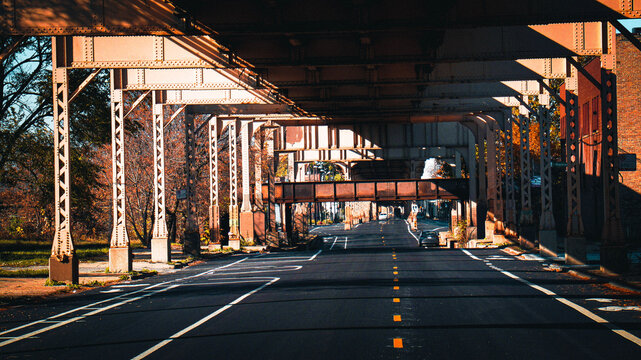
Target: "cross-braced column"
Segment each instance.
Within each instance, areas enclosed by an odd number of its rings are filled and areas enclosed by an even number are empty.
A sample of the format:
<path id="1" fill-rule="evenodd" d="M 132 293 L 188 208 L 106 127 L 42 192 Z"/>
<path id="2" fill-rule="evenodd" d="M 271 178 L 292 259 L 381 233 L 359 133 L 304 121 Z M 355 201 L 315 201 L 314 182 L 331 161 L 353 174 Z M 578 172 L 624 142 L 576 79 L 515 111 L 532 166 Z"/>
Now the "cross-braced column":
<path id="1" fill-rule="evenodd" d="M 210 192 L 209 219 L 210 241 L 216 244 L 220 244 L 220 233 L 219 210 L 219 190 L 218 181 L 219 177 L 218 160 L 218 119 L 214 116 L 210 118 L 208 126 L 209 132 L 209 145 L 208 149 L 209 157 L 209 174 Z"/>
<path id="2" fill-rule="evenodd" d="M 53 69 L 52 73 L 53 87 L 53 111 L 54 155 L 55 177 L 54 181 L 55 211 L 55 233 L 52 248 L 52 253 L 49 263 L 49 279 L 57 281 L 70 281 L 78 284 L 78 260 L 75 256 L 75 251 L 71 237 L 70 180 L 70 169 L 69 164 L 70 160 L 69 103 L 68 99 L 69 91 L 68 69 L 56 67 L 56 40 L 55 36 L 52 40 L 52 47 Z"/>
<path id="3" fill-rule="evenodd" d="M 254 158 L 254 173 L 255 175 L 254 180 L 255 184 L 254 189 L 254 239 L 264 244 L 266 237 L 266 229 L 264 207 L 262 195 L 262 166 L 263 156 L 264 132 L 262 128 L 256 133 L 256 142 L 257 154 Z"/>
<path id="4" fill-rule="evenodd" d="M 531 198 L 531 172 L 529 126 L 529 117 L 525 116 L 519 116 L 520 122 L 519 126 L 520 132 L 520 155 L 521 177 L 521 204 L 520 225 L 531 225 L 533 221 L 532 215 Z"/>
<path id="5" fill-rule="evenodd" d="M 252 244 L 254 240 L 254 230 L 252 206 L 251 202 L 250 179 L 250 173 L 249 144 L 251 131 L 250 130 L 252 122 L 251 120 L 241 120 L 241 159 L 242 181 L 242 199 L 240 219 L 240 234 L 245 241 L 249 244 Z"/>
<path id="6" fill-rule="evenodd" d="M 477 177 L 475 156 L 476 152 L 476 147 L 474 143 L 470 142 L 468 145 L 468 153 L 466 165 L 469 176 L 469 196 L 467 216 L 468 220 L 468 226 L 474 227 L 478 225 L 477 222 L 476 211 L 477 213 Z"/>
<path id="7" fill-rule="evenodd" d="M 111 70 L 111 109 L 112 143 L 113 207 L 113 227 L 109 255 L 109 268 L 111 272 L 127 272 L 131 271 L 132 262 L 131 253 L 126 227 L 126 211 L 125 204 L 126 200 L 125 183 L 124 135 L 124 114 L 123 91 L 114 87 L 114 71 Z"/>
<path id="8" fill-rule="evenodd" d="M 580 138 L 578 118 L 578 96 L 566 90 L 566 144 L 567 166 L 567 196 L 568 208 L 567 231 L 565 245 L 566 253 L 565 257 L 566 263 L 577 264 L 586 262 L 586 253 L 584 233 L 581 212 L 580 157 L 580 151 L 579 146 Z"/>
<path id="9" fill-rule="evenodd" d="M 196 161 L 195 157 L 196 151 L 196 143 L 195 134 L 194 115 L 185 113 L 185 156 L 186 178 L 186 222 L 184 236 L 183 252 L 187 254 L 200 255 L 200 236 L 198 227 L 196 207 L 195 196 L 196 168 Z"/>
<path id="10" fill-rule="evenodd" d="M 254 164 L 255 184 L 254 205 L 256 211 L 262 212 L 263 208 L 262 189 L 262 159 L 263 155 L 264 133 L 262 129 L 256 134 L 256 140 L 258 155 L 254 158 L 255 162 Z"/>
<path id="11" fill-rule="evenodd" d="M 477 144 L 479 157 L 478 176 L 478 190 L 477 217 L 477 233 L 480 239 L 488 236 L 485 232 L 485 222 L 487 210 L 487 191 L 486 170 L 485 129 L 479 129 L 477 140 Z"/>
<path id="12" fill-rule="evenodd" d="M 267 129 L 267 142 L 266 146 L 267 156 L 270 162 L 267 167 L 268 171 L 267 178 L 268 176 L 268 206 L 267 217 L 268 215 L 267 225 L 269 237 L 267 238 L 271 238 L 275 235 L 276 229 L 276 219 L 275 196 L 275 172 L 277 168 L 278 158 L 275 152 L 275 143 L 277 139 L 277 130 L 269 126 Z"/>
<path id="13" fill-rule="evenodd" d="M 602 269 L 620 273 L 628 270 L 628 261 L 625 246 L 625 240 L 622 229 L 619 204 L 618 175 L 619 177 L 618 158 L 617 109 L 616 76 L 611 70 L 601 69 L 602 141 L 601 156 L 603 189 L 604 219 L 602 236 L 603 240 L 603 245 L 601 249 L 601 257 Z"/>
<path id="14" fill-rule="evenodd" d="M 494 126 L 489 123 L 486 125 L 487 151 L 487 206 L 488 210 L 486 215 L 485 228 L 485 237 L 488 239 L 493 239 L 497 217 L 497 167 L 497 155 L 496 140 Z"/>
<path id="15" fill-rule="evenodd" d="M 494 133 L 496 144 L 496 157 L 494 160 L 496 163 L 496 190 L 495 213 L 495 231 L 502 233 L 504 232 L 504 209 L 503 186 L 502 172 L 503 154 L 504 143 L 502 139 L 502 134 L 500 128 L 497 126 L 494 131 Z"/>
<path id="16" fill-rule="evenodd" d="M 552 255 L 556 256 L 557 249 L 555 223 L 553 211 L 552 192 L 551 150 L 550 128 L 551 122 L 549 111 L 545 106 L 539 106 L 540 144 L 541 194 L 541 215 L 539 225 L 539 248 L 541 253 Z"/>
<path id="17" fill-rule="evenodd" d="M 171 260 L 170 247 L 166 222 L 165 181 L 164 146 L 164 126 L 163 105 L 159 103 L 158 94 L 154 91 L 152 95 L 153 139 L 154 163 L 154 213 L 155 219 L 151 244 L 151 257 L 153 262 L 167 262 Z"/>
<path id="18" fill-rule="evenodd" d="M 512 128 L 513 116 L 511 113 L 505 118 L 505 145 L 506 167 L 506 223 L 510 233 L 514 234 L 514 227 L 516 223 L 516 209 L 514 185 L 514 163 L 513 140 Z"/>
<path id="19" fill-rule="evenodd" d="M 230 194 L 229 217 L 229 224 L 230 228 L 229 237 L 229 245 L 235 249 L 240 249 L 239 219 L 238 196 L 238 187 L 237 146 L 237 131 L 236 120 L 233 120 L 229 122 L 228 128 L 229 138 L 229 160 L 230 182 Z"/>

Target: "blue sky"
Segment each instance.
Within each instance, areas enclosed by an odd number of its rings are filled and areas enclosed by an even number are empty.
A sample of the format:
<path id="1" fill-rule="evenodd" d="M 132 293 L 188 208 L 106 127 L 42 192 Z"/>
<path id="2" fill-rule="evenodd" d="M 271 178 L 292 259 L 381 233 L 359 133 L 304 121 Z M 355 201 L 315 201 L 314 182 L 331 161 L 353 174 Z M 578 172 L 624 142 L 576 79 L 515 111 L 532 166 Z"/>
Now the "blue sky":
<path id="1" fill-rule="evenodd" d="M 641 19 L 630 19 L 626 20 L 620 20 L 620 21 L 627 29 L 631 31 L 633 27 L 641 27 Z"/>

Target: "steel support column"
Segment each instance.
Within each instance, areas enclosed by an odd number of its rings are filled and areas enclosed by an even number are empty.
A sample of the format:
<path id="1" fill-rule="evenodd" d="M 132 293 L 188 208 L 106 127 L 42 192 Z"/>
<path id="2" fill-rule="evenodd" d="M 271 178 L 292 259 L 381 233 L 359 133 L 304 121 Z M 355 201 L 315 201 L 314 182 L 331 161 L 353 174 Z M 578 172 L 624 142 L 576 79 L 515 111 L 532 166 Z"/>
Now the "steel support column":
<path id="1" fill-rule="evenodd" d="M 494 133 L 496 144 L 496 156 L 494 160 L 496 164 L 496 189 L 495 212 L 495 233 L 504 234 L 504 212 L 503 181 L 502 172 L 503 174 L 503 156 L 505 143 L 504 143 L 501 130 L 498 126 L 494 129 Z"/>
<path id="2" fill-rule="evenodd" d="M 516 234 L 516 208 L 514 182 L 514 163 L 513 140 L 512 126 L 513 122 L 513 116 L 510 112 L 505 118 L 505 140 L 506 172 L 506 226 L 506 235 L 513 236 Z"/>
<path id="3" fill-rule="evenodd" d="M 603 186 L 604 221 L 602 235 L 603 243 L 601 249 L 601 269 L 617 273 L 626 272 L 629 266 L 625 244 L 625 240 L 622 229 L 619 202 L 619 183 L 617 117 L 617 105 L 616 76 L 611 70 L 601 69 L 601 95 L 602 125 L 601 166 Z"/>
<path id="4" fill-rule="evenodd" d="M 71 236 L 70 175 L 70 169 L 69 164 L 70 160 L 69 103 L 69 89 L 68 68 L 57 68 L 58 56 L 64 56 L 64 54 L 59 54 L 56 48 L 57 38 L 52 37 L 52 48 L 53 112 L 54 154 L 55 177 L 54 181 L 55 211 L 55 233 L 52 248 L 52 252 L 49 262 L 49 279 L 56 281 L 68 281 L 78 284 L 78 260 L 76 256 Z"/>
<path id="5" fill-rule="evenodd" d="M 268 171 L 267 177 L 268 179 L 268 203 L 266 227 L 267 227 L 266 236 L 268 245 L 277 246 L 279 241 L 275 238 L 277 236 L 276 231 L 276 215 L 275 182 L 275 174 L 278 162 L 278 156 L 275 152 L 275 148 L 278 135 L 276 128 L 269 127 L 267 128 L 266 141 L 267 141 L 266 148 L 268 163 L 267 167 Z"/>
<path id="6" fill-rule="evenodd" d="M 229 141 L 229 155 L 230 187 L 229 223 L 229 246 L 234 249 L 240 249 L 239 219 L 238 196 L 238 171 L 237 162 L 238 158 L 237 153 L 237 130 L 236 119 L 229 121 L 228 127 Z"/>
<path id="7" fill-rule="evenodd" d="M 531 164 L 530 149 L 529 128 L 530 120 L 528 116 L 519 116 L 520 122 L 519 126 L 520 132 L 520 155 L 521 177 L 520 186 L 521 184 L 521 202 L 520 225 L 531 225 L 533 221 L 531 203 Z"/>
<path id="8" fill-rule="evenodd" d="M 497 214 L 497 162 L 496 160 L 497 156 L 495 124 L 487 123 L 486 130 L 487 162 L 487 210 L 485 225 L 485 238 L 493 240 L 496 228 Z"/>
<path id="9" fill-rule="evenodd" d="M 154 166 L 154 213 L 155 219 L 151 243 L 151 258 L 152 262 L 169 262 L 171 259 L 171 251 L 166 223 L 165 181 L 164 146 L 164 120 L 163 107 L 158 98 L 160 94 L 154 91 L 152 95 L 153 136 Z"/>
<path id="10" fill-rule="evenodd" d="M 241 139 L 241 160 L 242 182 L 242 200 L 240 218 L 240 234 L 244 241 L 249 244 L 253 244 L 254 238 L 254 230 L 252 206 L 251 202 L 250 179 L 250 169 L 249 146 L 252 121 L 250 120 L 241 120 L 241 127 L 240 131 Z"/>
<path id="11" fill-rule="evenodd" d="M 487 234 L 485 232 L 485 222 L 487 210 L 487 192 L 486 169 L 485 131 L 483 129 L 479 129 L 479 133 L 477 139 L 479 168 L 478 166 L 478 193 L 477 216 L 477 233 L 479 238 L 485 238 Z"/>
<path id="12" fill-rule="evenodd" d="M 220 234 L 219 205 L 219 189 L 218 182 L 219 178 L 218 159 L 218 136 L 219 132 L 218 125 L 218 121 L 217 117 L 213 116 L 209 120 L 208 128 L 209 138 L 209 145 L 208 149 L 209 161 L 209 201 L 209 220 L 210 242 L 214 244 L 214 247 L 220 247 Z"/>
<path id="13" fill-rule="evenodd" d="M 580 180 L 581 176 L 580 169 L 581 164 L 579 142 L 580 144 L 580 136 L 578 118 L 578 96 L 566 90 L 566 143 L 567 165 L 567 195 L 568 209 L 567 230 L 565 244 L 565 261 L 569 264 L 581 264 L 585 263 L 587 258 L 583 224 L 581 213 L 581 185 Z"/>
<path id="14" fill-rule="evenodd" d="M 477 179 L 477 172 L 476 170 L 477 166 L 475 156 L 476 158 L 476 147 L 474 143 L 471 142 L 468 144 L 467 169 L 469 176 L 469 197 L 467 211 L 468 226 L 476 229 L 476 230 L 469 231 L 474 239 L 478 237 L 478 230 L 476 228 L 478 223 L 477 215 L 477 201 L 478 203 L 477 194 L 478 194 L 477 187 L 478 180 Z"/>
<path id="15" fill-rule="evenodd" d="M 200 235 L 198 225 L 195 194 L 196 170 L 196 147 L 194 114 L 185 113 L 185 150 L 186 184 L 186 222 L 183 241 L 183 251 L 185 254 L 200 255 Z"/>
<path id="16" fill-rule="evenodd" d="M 530 121 L 529 116 L 524 116 L 519 116 L 520 122 L 519 126 L 520 136 L 520 155 L 521 177 L 520 186 L 521 184 L 521 209 L 519 221 L 519 242 L 522 247 L 532 248 L 535 247 L 534 239 L 536 235 L 536 228 L 534 225 L 531 198 L 531 183 L 532 167 L 530 151 L 530 130 L 529 132 Z"/>
<path id="17" fill-rule="evenodd" d="M 254 240 L 264 244 L 266 232 L 265 216 L 262 193 L 262 170 L 264 138 L 264 131 L 261 127 L 255 135 L 257 152 L 254 158 L 254 181 L 255 185 L 254 190 Z"/>
<path id="18" fill-rule="evenodd" d="M 544 106 L 539 106 L 538 114 L 540 129 L 540 148 L 541 194 L 541 213 L 539 225 L 539 250 L 541 254 L 557 256 L 557 246 L 556 229 L 553 211 L 552 190 L 551 153 L 551 144 L 550 133 L 551 121 L 549 109 Z"/>
<path id="19" fill-rule="evenodd" d="M 115 82 L 114 73 L 112 69 L 110 73 L 111 97 L 111 115 L 112 137 L 112 166 L 113 210 L 113 228 L 111 236 L 109 255 L 109 268 L 111 272 L 129 272 L 132 268 L 131 250 L 129 246 L 129 241 L 126 228 L 126 193 L 125 189 L 124 126 L 124 106 L 123 91 L 114 87 Z"/>

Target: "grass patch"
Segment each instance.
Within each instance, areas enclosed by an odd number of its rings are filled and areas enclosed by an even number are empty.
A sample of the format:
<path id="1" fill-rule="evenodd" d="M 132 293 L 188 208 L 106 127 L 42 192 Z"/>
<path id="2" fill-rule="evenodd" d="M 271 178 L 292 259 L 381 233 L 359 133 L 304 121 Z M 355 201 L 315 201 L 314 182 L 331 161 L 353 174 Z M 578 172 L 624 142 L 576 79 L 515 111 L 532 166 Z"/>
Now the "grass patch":
<path id="1" fill-rule="evenodd" d="M 36 265 L 48 265 L 52 245 L 51 241 L 31 240 L 0 240 L 0 266 L 17 266 L 22 267 Z M 80 261 L 97 261 L 107 259 L 109 247 L 108 241 L 100 240 L 80 240 L 74 242 L 74 247 L 77 255 Z M 138 242 L 132 242 L 132 247 L 137 248 L 143 246 Z"/>
<path id="2" fill-rule="evenodd" d="M 46 278 L 50 275 L 48 269 L 34 270 L 27 270 L 29 269 L 21 270 L 17 270 L 13 271 L 0 269 L 0 278 Z"/>

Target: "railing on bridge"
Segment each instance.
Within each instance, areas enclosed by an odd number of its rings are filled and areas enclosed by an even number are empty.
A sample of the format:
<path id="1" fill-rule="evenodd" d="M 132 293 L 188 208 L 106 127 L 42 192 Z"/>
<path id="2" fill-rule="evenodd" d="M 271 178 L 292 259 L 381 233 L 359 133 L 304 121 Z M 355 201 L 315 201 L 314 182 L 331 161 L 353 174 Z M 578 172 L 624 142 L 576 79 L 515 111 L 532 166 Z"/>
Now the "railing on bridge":
<path id="1" fill-rule="evenodd" d="M 275 202 L 280 203 L 355 201 L 387 201 L 410 200 L 432 200 L 436 199 L 453 200 L 464 200 L 468 198 L 469 192 L 468 179 L 433 179 L 429 180 L 415 179 L 403 180 L 366 180 L 358 181 L 279 183 L 275 183 Z M 264 184 L 262 188 L 263 201 L 268 201 L 268 185 Z"/>

